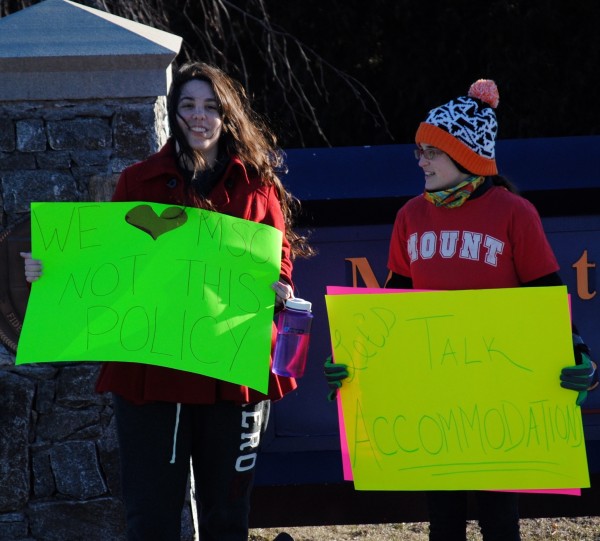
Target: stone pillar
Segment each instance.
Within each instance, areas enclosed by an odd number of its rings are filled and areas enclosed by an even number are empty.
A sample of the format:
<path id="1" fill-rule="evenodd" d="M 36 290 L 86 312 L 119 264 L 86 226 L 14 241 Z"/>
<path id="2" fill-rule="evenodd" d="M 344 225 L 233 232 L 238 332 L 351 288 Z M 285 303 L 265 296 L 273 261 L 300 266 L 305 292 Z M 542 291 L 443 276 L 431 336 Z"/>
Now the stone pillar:
<path id="1" fill-rule="evenodd" d="M 89 541 L 119 541 L 125 539 L 123 510 L 120 498 L 118 450 L 110 397 L 93 392 L 98 368 L 98 363 L 57 363 L 14 367 L 14 352 L 29 290 L 24 279 L 18 251 L 29 248 L 29 204 L 33 201 L 105 201 L 110 198 L 120 171 L 156 151 L 166 141 L 165 96 L 169 85 L 171 64 L 180 48 L 182 38 L 65 0 L 47 0 L 0 20 L 0 221 L 0 319 L 4 320 L 0 349 L 0 539 L 36 541 L 84 540 Z M 190 518 L 184 516 L 184 539 L 193 539 Z"/>

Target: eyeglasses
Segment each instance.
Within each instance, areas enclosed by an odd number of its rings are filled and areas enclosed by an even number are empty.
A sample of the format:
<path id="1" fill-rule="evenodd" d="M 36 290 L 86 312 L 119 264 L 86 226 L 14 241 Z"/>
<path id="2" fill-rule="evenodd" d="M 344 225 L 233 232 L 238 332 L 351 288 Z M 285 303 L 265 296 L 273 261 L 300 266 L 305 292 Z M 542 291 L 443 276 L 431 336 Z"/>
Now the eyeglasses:
<path id="1" fill-rule="evenodd" d="M 414 149 L 414 154 L 416 159 L 419 161 L 422 155 L 426 160 L 433 160 L 444 153 L 443 151 L 436 148 L 427 148 L 423 149 L 423 148 L 418 147 Z"/>

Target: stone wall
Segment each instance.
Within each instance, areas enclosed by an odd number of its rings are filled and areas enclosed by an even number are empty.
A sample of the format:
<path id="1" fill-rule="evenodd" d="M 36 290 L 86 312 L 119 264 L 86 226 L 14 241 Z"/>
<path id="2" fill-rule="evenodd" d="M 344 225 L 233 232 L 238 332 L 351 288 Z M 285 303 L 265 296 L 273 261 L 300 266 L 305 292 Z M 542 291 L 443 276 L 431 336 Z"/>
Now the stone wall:
<path id="1" fill-rule="evenodd" d="M 0 102 L 0 195 L 3 209 L 2 222 L 6 226 L 28 212 L 30 201 L 101 201 L 109 199 L 116 179 L 125 166 L 144 158 L 157 149 L 165 138 L 165 102 L 164 98 L 118 100 L 43 102 Z"/>
<path id="2" fill-rule="evenodd" d="M 95 363 L 62 363 L 15 366 L 13 354 L 0 344 L 0 541 L 119 541 L 125 539 L 123 509 L 119 497 L 119 458 L 110 396 L 96 394 L 93 389 L 99 366 Z M 105 201 L 109 199 L 119 174 L 127 165 L 144 158 L 159 148 L 165 140 L 165 98 L 144 99 L 32 102 L 0 102 L 0 201 L 2 205 L 2 230 L 28 216 L 30 201 Z M 193 538 L 190 514 L 186 507 L 183 519 L 185 541 Z"/>

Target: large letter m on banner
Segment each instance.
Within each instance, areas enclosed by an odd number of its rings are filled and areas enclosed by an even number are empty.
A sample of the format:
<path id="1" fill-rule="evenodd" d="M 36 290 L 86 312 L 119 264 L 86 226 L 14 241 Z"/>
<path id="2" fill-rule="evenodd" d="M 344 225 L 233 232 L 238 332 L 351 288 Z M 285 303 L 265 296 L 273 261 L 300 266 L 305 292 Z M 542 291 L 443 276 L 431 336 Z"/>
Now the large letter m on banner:
<path id="1" fill-rule="evenodd" d="M 345 261 L 350 263 L 351 276 L 347 276 L 347 282 L 351 283 L 352 287 L 360 287 L 379 288 L 384 286 L 384 284 L 380 285 L 366 257 L 359 257 L 357 258 L 345 258 Z"/>

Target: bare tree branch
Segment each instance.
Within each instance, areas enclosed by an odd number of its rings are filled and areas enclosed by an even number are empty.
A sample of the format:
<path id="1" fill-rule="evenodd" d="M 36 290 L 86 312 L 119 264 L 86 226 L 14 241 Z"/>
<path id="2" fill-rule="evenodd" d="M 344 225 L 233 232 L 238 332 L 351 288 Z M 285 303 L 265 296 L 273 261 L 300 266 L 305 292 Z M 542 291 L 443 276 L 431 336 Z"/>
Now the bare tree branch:
<path id="1" fill-rule="evenodd" d="M 261 68 L 269 83 L 268 91 L 284 105 L 301 145 L 305 143 L 304 125 L 311 126 L 325 144 L 329 145 L 329 136 L 325 133 L 318 112 L 325 108 L 316 101 L 329 104 L 330 96 L 326 81 L 336 79 L 346 87 L 362 112 L 377 126 L 381 126 L 392 140 L 386 120 L 376 99 L 364 84 L 326 60 L 312 48 L 272 22 L 265 0 L 247 0 L 242 8 L 232 0 L 83 0 L 83 3 L 113 14 L 183 36 L 184 44 L 180 57 L 185 60 L 201 58 L 238 75 L 250 93 Z M 37 2 L 30 0 L 0 0 L 0 15 L 6 15 Z M 265 109 L 268 114 L 269 102 L 265 100 Z M 262 67 L 257 66 L 257 58 Z"/>

